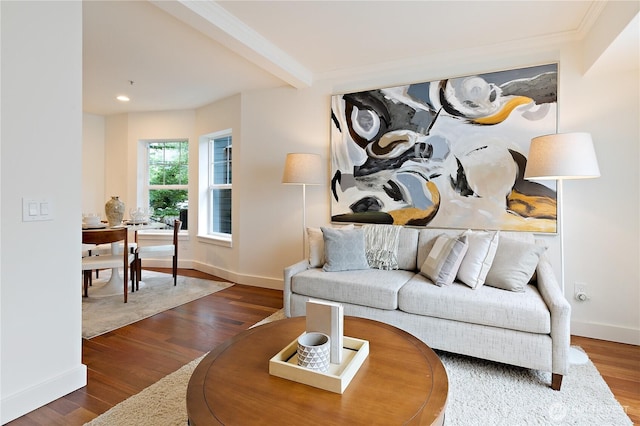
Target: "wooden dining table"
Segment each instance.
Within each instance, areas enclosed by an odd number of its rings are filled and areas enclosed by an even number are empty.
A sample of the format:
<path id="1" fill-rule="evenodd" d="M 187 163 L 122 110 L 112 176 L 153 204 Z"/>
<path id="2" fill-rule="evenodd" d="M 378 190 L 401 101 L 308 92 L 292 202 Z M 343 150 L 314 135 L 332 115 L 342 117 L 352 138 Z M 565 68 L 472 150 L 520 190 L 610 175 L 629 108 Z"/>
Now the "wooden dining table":
<path id="1" fill-rule="evenodd" d="M 134 241 L 137 241 L 137 232 L 141 230 L 158 229 L 166 229 L 166 224 L 157 222 L 141 223 L 133 223 L 124 221 L 121 225 L 117 225 L 110 227 L 105 223 L 102 224 L 105 226 L 87 226 L 83 225 L 82 232 L 98 232 L 102 230 L 124 227 L 135 233 Z M 105 285 L 97 289 L 92 290 L 91 295 L 93 297 L 103 297 L 122 294 L 124 290 L 124 286 L 123 279 L 119 272 L 119 268 L 112 268 L 110 277 Z M 116 242 L 111 244 L 112 253 L 116 252 L 120 243 Z M 140 281 L 137 288 L 143 288 L 145 284 L 144 282 Z"/>

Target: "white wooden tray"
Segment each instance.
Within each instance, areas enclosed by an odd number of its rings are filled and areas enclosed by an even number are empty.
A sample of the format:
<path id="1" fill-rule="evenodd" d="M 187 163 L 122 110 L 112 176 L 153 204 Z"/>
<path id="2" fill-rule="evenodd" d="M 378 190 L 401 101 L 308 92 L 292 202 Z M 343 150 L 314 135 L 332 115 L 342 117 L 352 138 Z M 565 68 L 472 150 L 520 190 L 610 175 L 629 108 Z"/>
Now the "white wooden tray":
<path id="1" fill-rule="evenodd" d="M 323 373 L 308 369 L 297 365 L 297 338 L 281 351 L 269 360 L 269 374 L 333 392 L 342 394 L 349 384 L 369 354 L 369 341 L 344 336 L 342 363 L 338 364 L 330 364 L 328 372 Z"/>

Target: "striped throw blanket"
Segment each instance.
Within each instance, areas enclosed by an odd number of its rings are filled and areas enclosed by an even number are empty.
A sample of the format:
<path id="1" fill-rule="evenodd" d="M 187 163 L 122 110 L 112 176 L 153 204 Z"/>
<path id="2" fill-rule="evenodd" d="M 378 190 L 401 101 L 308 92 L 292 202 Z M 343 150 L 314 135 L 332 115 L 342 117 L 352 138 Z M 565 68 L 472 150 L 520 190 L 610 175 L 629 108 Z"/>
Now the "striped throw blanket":
<path id="1" fill-rule="evenodd" d="M 398 269 L 398 252 L 399 234 L 402 227 L 394 225 L 379 225 L 365 225 L 362 227 L 365 232 L 366 254 L 367 261 L 370 267 L 385 270 L 393 270 Z"/>

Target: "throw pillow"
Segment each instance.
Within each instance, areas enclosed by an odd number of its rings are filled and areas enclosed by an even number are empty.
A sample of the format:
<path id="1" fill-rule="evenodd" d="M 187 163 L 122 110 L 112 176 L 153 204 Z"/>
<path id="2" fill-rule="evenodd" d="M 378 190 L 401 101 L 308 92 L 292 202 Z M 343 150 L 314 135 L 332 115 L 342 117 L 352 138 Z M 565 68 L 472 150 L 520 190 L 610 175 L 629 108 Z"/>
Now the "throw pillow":
<path id="1" fill-rule="evenodd" d="M 463 235 L 456 237 L 450 237 L 442 235 L 437 238 L 425 261 L 421 267 L 420 273 L 428 278 L 438 286 L 443 286 L 450 285 L 455 280 L 458 269 L 468 249 L 467 236 Z"/>
<path id="2" fill-rule="evenodd" d="M 386 270 L 398 270 L 398 252 L 399 236 L 402 226 L 392 225 L 365 225 L 362 227 L 365 232 L 365 236 L 366 256 L 368 263 L 371 268 Z"/>
<path id="3" fill-rule="evenodd" d="M 321 227 L 325 249 L 325 263 L 323 267 L 323 271 L 336 271 L 353 270 L 370 269 L 365 254 L 365 237 L 363 229 L 354 229 L 350 230 L 336 229 Z"/>
<path id="4" fill-rule="evenodd" d="M 323 234 L 320 228 L 316 228 L 308 227 L 306 231 L 307 231 L 309 250 L 309 263 L 311 268 L 321 268 L 325 263 Z M 339 229 L 354 229 L 354 224 L 349 224 L 335 228 Z"/>
<path id="5" fill-rule="evenodd" d="M 499 232 L 473 231 L 469 230 L 464 233 L 468 238 L 468 249 L 457 273 L 457 279 L 473 289 L 477 289 L 483 285 L 492 263 L 498 246 Z"/>
<path id="6" fill-rule="evenodd" d="M 499 243 L 493 263 L 486 278 L 485 285 L 507 290 L 518 292 L 524 291 L 525 287 L 530 281 L 537 267 L 540 257 L 547 247 L 506 238 L 501 238 Z"/>

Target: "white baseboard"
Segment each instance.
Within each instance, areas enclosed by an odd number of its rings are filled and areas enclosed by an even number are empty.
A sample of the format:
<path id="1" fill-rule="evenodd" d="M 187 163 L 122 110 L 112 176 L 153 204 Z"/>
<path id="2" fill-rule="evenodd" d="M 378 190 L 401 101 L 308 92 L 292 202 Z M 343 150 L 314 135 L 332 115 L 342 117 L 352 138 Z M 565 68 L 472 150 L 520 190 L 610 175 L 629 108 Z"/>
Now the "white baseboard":
<path id="1" fill-rule="evenodd" d="M 61 397 L 87 385 L 87 370 L 86 365 L 82 364 L 81 365 L 55 377 L 8 396 L 3 396 L 1 400 L 0 417 L 0 424 L 4 424 L 28 413 Z"/>
<path id="2" fill-rule="evenodd" d="M 178 259 L 178 268 L 184 268 L 193 269 L 219 277 L 235 283 L 252 286 L 279 290 L 283 290 L 283 279 L 278 279 L 249 275 L 235 273 L 235 272 L 196 261 L 190 260 L 182 260 Z M 151 267 L 172 268 L 171 258 L 166 259 L 143 259 L 143 266 Z"/>
<path id="3" fill-rule="evenodd" d="M 283 289 L 283 280 L 266 277 L 262 277 L 250 275 L 240 274 L 224 269 L 216 267 L 203 263 L 195 261 L 192 261 L 192 268 L 200 271 L 220 277 L 235 283 L 252 286 L 272 289 L 281 290 Z"/>
<path id="4" fill-rule="evenodd" d="M 636 329 L 605 324 L 576 321 L 571 321 L 571 334 L 573 335 L 609 341 L 635 345 L 640 345 L 640 330 Z"/>
<path id="5" fill-rule="evenodd" d="M 161 259 L 142 259 L 142 266 L 145 267 L 172 268 L 172 258 L 165 258 Z M 193 262 L 190 260 L 184 260 L 178 259 L 178 268 L 194 269 L 193 266 Z"/>

